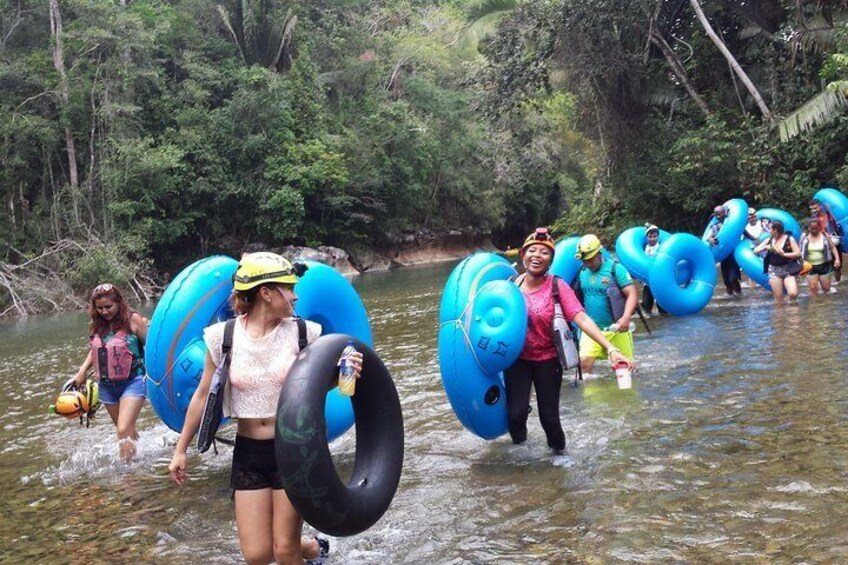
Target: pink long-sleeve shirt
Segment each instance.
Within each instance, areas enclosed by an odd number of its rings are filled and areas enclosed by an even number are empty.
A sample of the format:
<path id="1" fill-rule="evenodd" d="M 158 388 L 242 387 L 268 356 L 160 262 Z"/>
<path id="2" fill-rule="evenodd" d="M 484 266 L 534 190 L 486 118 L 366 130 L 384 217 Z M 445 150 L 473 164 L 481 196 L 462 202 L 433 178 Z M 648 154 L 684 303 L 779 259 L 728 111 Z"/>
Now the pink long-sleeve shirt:
<path id="1" fill-rule="evenodd" d="M 547 275 L 544 283 L 538 288 L 529 293 L 522 285 L 522 289 L 528 313 L 528 326 L 524 346 L 520 354 L 521 359 L 532 361 L 544 361 L 557 357 L 552 325 L 554 314 L 554 308 L 552 288 L 554 279 L 552 275 Z M 575 316 L 584 310 L 571 287 L 561 279 L 557 278 L 559 285 L 560 303 L 566 320 L 572 322 Z"/>

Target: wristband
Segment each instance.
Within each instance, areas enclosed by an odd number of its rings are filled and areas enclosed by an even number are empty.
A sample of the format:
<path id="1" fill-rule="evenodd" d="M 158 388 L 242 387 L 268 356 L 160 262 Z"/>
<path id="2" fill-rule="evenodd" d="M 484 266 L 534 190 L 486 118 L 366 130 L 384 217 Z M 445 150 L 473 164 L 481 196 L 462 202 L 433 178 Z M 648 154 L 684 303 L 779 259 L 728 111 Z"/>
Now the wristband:
<path id="1" fill-rule="evenodd" d="M 608 352 L 608 357 L 614 353 L 621 353 L 620 349 L 615 348 L 611 348 L 607 350 Z"/>

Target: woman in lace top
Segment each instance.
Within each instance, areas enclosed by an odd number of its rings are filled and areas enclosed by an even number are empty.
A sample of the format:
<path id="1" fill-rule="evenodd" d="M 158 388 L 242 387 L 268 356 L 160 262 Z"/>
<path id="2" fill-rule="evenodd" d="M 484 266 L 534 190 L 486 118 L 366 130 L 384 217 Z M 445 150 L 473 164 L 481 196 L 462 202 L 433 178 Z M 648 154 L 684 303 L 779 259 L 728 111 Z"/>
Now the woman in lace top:
<path id="1" fill-rule="evenodd" d="M 231 475 L 231 486 L 234 492 L 236 522 L 241 550 L 247 563 L 265 563 L 302 564 L 304 559 L 316 560 L 325 556 L 330 546 L 324 538 L 301 539 L 303 520 L 287 498 L 277 471 L 274 441 L 276 408 L 282 385 L 299 352 L 297 323 L 293 317 L 296 298 L 294 286 L 298 279 L 293 264 L 278 254 L 262 252 L 243 256 L 236 274 L 232 303 L 238 317 L 234 329 L 228 385 L 224 395 L 224 415 L 238 420 Z M 206 328 L 204 335 L 207 351 L 203 375 L 188 409 L 185 422 L 169 469 L 172 480 L 181 485 L 187 480 L 187 449 L 198 429 L 214 370 L 221 357 L 224 322 Z M 321 326 L 306 320 L 307 342 L 313 342 L 321 333 Z M 351 359 L 358 375 L 361 368 L 362 358 L 360 354 Z"/>

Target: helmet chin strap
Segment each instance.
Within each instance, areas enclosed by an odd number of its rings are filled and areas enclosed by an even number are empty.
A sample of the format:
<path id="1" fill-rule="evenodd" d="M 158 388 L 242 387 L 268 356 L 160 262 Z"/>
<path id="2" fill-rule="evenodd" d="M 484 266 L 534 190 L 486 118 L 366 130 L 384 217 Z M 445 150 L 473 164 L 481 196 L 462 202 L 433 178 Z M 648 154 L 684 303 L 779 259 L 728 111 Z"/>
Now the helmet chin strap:
<path id="1" fill-rule="evenodd" d="M 291 311 L 291 315 L 294 316 L 294 306 L 290 299 L 288 298 L 286 294 L 280 287 L 276 287 L 280 295 L 285 299 L 289 306 Z"/>

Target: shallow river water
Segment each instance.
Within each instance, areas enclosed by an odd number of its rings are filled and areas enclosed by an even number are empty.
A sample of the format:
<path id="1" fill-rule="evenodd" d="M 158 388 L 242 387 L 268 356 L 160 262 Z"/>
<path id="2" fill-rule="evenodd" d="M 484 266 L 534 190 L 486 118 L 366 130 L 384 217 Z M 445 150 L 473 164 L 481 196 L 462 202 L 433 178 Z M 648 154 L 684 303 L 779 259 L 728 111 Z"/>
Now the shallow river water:
<path id="1" fill-rule="evenodd" d="M 652 318 L 652 337 L 639 328 L 635 337 L 639 367 L 631 391 L 619 391 L 606 366 L 578 387 L 563 387 L 561 409 L 571 459 L 552 461 L 534 408 L 526 446 L 512 446 L 506 437 L 486 442 L 464 430 L 452 413 L 441 385 L 436 354 L 439 295 L 452 265 L 361 276 L 355 282 L 372 320 L 376 347 L 395 379 L 403 407 L 406 435 L 405 467 L 398 492 L 387 514 L 370 530 L 352 538 L 331 539 L 331 564 L 423 563 L 444 564 L 487 563 L 848 563 L 848 282 L 833 295 L 777 309 L 767 294 L 747 289 L 743 300 L 716 298 L 702 313 L 686 318 Z M 228 487 L 230 448 L 190 458 L 191 483 L 180 489 L 167 480 L 167 466 L 176 438 L 146 406 L 141 415 L 139 457 L 128 467 L 117 462 L 113 428 L 104 409 L 89 430 L 46 412 L 63 381 L 73 374 L 86 352 L 86 319 L 79 313 L 0 323 L 0 485 L 0 563 L 241 563 Z M 351 432 L 332 446 L 339 466 L 351 466 L 354 444 Z"/>

